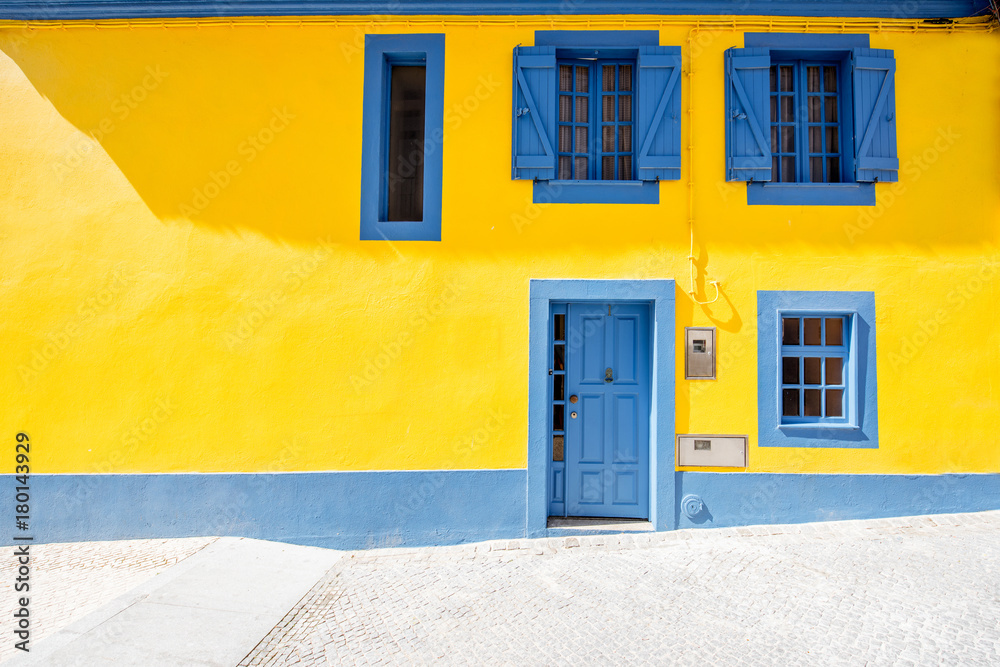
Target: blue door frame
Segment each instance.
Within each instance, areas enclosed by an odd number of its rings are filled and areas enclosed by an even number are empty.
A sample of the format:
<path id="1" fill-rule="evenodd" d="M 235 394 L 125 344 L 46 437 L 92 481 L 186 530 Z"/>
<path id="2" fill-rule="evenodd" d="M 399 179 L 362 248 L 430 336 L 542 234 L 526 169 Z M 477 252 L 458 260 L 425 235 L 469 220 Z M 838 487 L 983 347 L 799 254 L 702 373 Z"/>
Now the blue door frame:
<path id="1" fill-rule="evenodd" d="M 671 280 L 530 280 L 529 342 L 529 397 L 527 491 L 525 534 L 532 537 L 545 536 L 549 513 L 548 480 L 550 474 L 552 401 L 550 392 L 551 322 L 552 304 L 560 302 L 640 302 L 648 304 L 652 321 L 650 346 L 649 473 L 649 519 L 658 531 L 676 528 L 674 445 L 674 395 L 675 283 Z"/>

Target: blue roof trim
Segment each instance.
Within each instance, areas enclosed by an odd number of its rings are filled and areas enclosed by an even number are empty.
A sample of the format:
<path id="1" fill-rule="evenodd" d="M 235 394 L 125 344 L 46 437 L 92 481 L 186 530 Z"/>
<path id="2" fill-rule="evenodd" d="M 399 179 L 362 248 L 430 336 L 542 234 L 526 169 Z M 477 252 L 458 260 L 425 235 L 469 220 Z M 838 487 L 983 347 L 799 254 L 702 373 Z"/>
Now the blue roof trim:
<path id="1" fill-rule="evenodd" d="M 803 49 L 805 40 L 807 39 L 809 49 L 836 49 L 869 48 L 869 34 L 810 34 L 806 39 L 799 33 L 744 33 L 744 47 L 780 49 Z"/>
<path id="2" fill-rule="evenodd" d="M 595 30 L 591 31 L 579 30 L 536 30 L 535 35 L 535 46 L 578 47 L 582 46 L 593 47 L 619 47 L 625 45 L 632 47 L 642 45 L 659 45 L 659 30 Z"/>
<path id="3" fill-rule="evenodd" d="M 968 17 L 982 14 L 988 10 L 989 0 L 930 0 L 907 3 L 890 0 L 635 0 L 625 3 L 615 0 L 505 0 L 458 1 L 450 0 L 400 0 L 378 1 L 352 0 L 235 0 L 227 1 L 163 0 L 64 0 L 53 2 L 34 0 L 0 0 L 0 20 L 49 20 L 249 16 L 364 15 L 576 15 L 599 14 L 710 15 L 741 15 L 862 17 L 912 19 Z"/>

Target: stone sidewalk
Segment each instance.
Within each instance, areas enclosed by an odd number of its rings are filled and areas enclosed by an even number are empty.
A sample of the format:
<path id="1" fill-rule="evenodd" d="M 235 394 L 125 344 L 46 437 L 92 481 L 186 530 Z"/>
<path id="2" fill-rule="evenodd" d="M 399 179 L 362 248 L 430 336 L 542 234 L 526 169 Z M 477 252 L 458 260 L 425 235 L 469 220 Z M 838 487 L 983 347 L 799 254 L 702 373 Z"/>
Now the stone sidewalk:
<path id="1" fill-rule="evenodd" d="M 548 665 L 552 664 L 813 665 L 1000 665 L 1000 511 L 976 514 L 616 536 L 511 541 L 433 549 L 356 552 L 339 562 L 240 665 L 441 664 Z"/>
<path id="2" fill-rule="evenodd" d="M 450 547 L 344 552 L 299 600 L 270 631 L 245 628 L 241 665 L 470 664 L 531 665 L 577 663 L 808 665 L 1000 665 L 1000 511 L 971 514 L 762 527 L 504 541 Z M 155 586 L 161 574 L 167 582 L 172 565 L 204 550 L 214 538 L 32 546 L 34 582 L 32 646 L 73 620 L 107 613 L 109 599 L 124 590 Z M 0 573 L 5 591 L 0 615 L 12 618 L 11 563 L 2 558 Z M 12 657 L 12 639 L 0 641 L 0 660 Z M 106 646 L 107 658 L 114 661 L 115 648 Z"/>

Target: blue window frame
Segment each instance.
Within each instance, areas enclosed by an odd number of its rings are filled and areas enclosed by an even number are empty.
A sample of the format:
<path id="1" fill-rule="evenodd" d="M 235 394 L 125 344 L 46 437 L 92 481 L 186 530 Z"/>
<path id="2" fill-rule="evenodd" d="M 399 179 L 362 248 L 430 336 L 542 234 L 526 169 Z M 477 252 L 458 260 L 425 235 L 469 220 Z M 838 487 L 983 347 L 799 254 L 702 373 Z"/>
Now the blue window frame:
<path id="1" fill-rule="evenodd" d="M 536 31 L 534 47 L 515 47 L 512 161 L 512 178 L 534 181 L 533 194 L 534 202 L 559 203 L 658 203 L 658 181 L 680 179 L 680 90 L 681 56 L 679 47 L 658 46 L 658 31 Z"/>
<path id="2" fill-rule="evenodd" d="M 759 291 L 758 296 L 758 382 L 759 446 L 838 447 L 877 447 L 877 407 L 875 363 L 875 314 L 874 295 L 870 292 L 851 292 Z"/>
<path id="3" fill-rule="evenodd" d="M 894 77 L 895 63 L 892 51 L 869 49 L 867 35 L 806 35 L 771 33 L 746 33 L 745 48 L 733 48 L 726 51 L 726 127 L 727 181 L 748 181 L 748 204 L 875 205 L 875 183 L 899 180 L 896 147 Z"/>
<path id="4" fill-rule="evenodd" d="M 850 424 L 857 413 L 852 401 L 856 398 L 856 367 L 851 353 L 854 313 L 793 311 L 779 311 L 781 323 L 781 365 L 779 382 L 781 390 L 780 424 L 784 425 L 797 424 Z"/>
<path id="5" fill-rule="evenodd" d="M 441 241 L 441 207 L 444 73 L 444 34 L 408 34 L 404 35 L 366 35 L 362 158 L 360 239 L 365 240 L 410 240 Z"/>

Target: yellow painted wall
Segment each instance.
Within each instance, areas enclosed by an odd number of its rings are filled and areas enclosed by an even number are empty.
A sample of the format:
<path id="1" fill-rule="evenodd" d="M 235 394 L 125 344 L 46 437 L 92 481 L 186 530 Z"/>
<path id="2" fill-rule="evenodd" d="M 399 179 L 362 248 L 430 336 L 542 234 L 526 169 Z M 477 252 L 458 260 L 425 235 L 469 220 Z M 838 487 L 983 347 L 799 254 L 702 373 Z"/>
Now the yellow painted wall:
<path id="1" fill-rule="evenodd" d="M 676 430 L 681 433 L 749 433 L 751 471 L 920 473 L 1000 471 L 1000 176 L 1000 33 L 922 28 L 910 22 L 837 20 L 849 30 L 870 32 L 872 47 L 896 50 L 900 183 L 878 185 L 878 207 L 747 207 L 744 186 L 724 183 L 723 52 L 761 21 L 664 21 L 660 43 L 683 45 L 686 160 L 681 181 L 660 184 L 660 205 L 532 205 L 530 183 L 510 180 L 511 50 L 532 43 L 534 28 L 578 29 L 591 19 L 491 19 L 362 22 L 351 18 L 304 24 L 134 25 L 0 27 L 0 346 L 3 425 L 31 433 L 36 473 L 517 468 L 526 466 L 528 282 L 531 278 L 676 278 L 678 342 L 685 326 L 718 326 L 720 362 L 717 382 L 687 382 L 678 344 Z M 874 290 L 877 306 L 879 441 L 878 450 L 757 448 L 756 291 L 785 289 Z M 365 32 L 446 32 L 445 124 L 442 243 L 358 241 L 364 37 Z M 721 281 L 720 300 L 704 308 L 689 297 L 689 222 L 693 224 L 699 300 L 715 295 L 705 280 Z M 595 18 L 594 27 L 649 28 L 654 18 Z M 807 29 L 792 19 L 776 27 L 791 32 Z M 836 30 L 812 19 L 808 30 Z"/>

